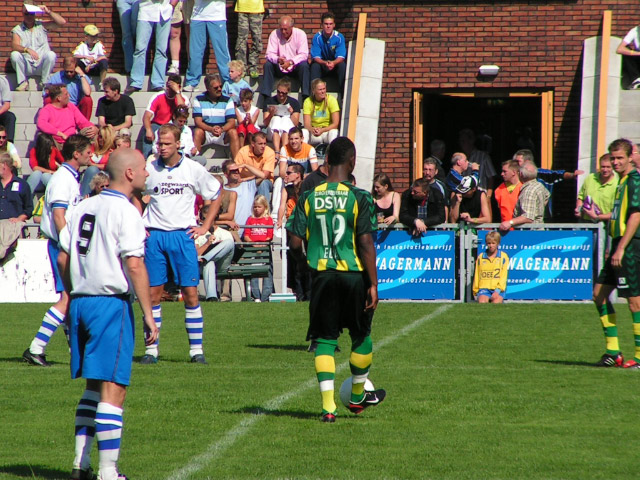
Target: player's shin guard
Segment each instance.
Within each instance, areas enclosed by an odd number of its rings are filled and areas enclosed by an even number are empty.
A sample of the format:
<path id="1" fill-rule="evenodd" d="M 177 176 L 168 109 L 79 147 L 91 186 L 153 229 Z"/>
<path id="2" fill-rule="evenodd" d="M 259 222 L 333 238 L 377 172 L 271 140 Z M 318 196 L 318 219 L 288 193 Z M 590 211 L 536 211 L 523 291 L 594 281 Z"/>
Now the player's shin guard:
<path id="1" fill-rule="evenodd" d="M 162 323 L 162 309 L 161 305 L 157 305 L 152 307 L 152 315 L 159 331 L 160 331 Z M 158 356 L 159 338 L 158 334 L 158 338 L 153 344 L 146 346 L 145 355 L 151 355 L 157 358 Z M 143 330 L 146 338 L 150 331 L 143 321 Z"/>
<path id="2" fill-rule="evenodd" d="M 191 358 L 195 355 L 203 354 L 203 349 L 202 345 L 203 337 L 203 318 L 200 304 L 195 307 L 189 307 L 185 306 L 185 325 L 188 336 Z"/>
<path id="3" fill-rule="evenodd" d="M 99 478 L 117 478 L 117 462 L 119 457 L 122 429 L 123 422 L 122 417 L 123 409 L 104 402 L 99 402 L 96 414 L 96 435 L 99 453 Z"/>
<path id="4" fill-rule="evenodd" d="M 356 403 L 361 402 L 364 396 L 364 385 L 367 378 L 372 361 L 372 341 L 370 336 L 362 338 L 352 338 L 352 349 L 350 357 L 350 368 L 352 375 L 352 385 L 351 402 Z"/>
<path id="5" fill-rule="evenodd" d="M 632 312 L 633 326 L 634 339 L 635 343 L 635 347 L 634 360 L 638 363 L 640 363 L 640 312 Z"/>
<path id="6" fill-rule="evenodd" d="M 620 352 L 619 345 L 615 311 L 613 306 L 608 300 L 606 303 L 600 306 L 596 305 L 600 318 L 602 324 L 606 342 L 606 354 L 614 355 Z"/>
<path id="7" fill-rule="evenodd" d="M 336 407 L 334 396 L 335 364 L 334 356 L 337 345 L 337 340 L 320 339 L 316 339 L 318 344 L 315 354 L 315 368 L 322 398 L 323 409 L 323 413 L 335 413 Z"/>
<path id="8" fill-rule="evenodd" d="M 95 425 L 95 421 L 97 408 L 100 398 L 100 393 L 92 390 L 85 390 L 76 410 L 75 423 L 75 456 L 73 464 L 73 469 L 78 469 L 85 470 L 89 468 L 91 461 L 90 454 L 96 430 Z"/>
<path id="9" fill-rule="evenodd" d="M 52 306 L 45 314 L 40 327 L 29 348 L 30 352 L 35 355 L 42 355 L 51 338 L 60 324 L 64 323 L 65 315 Z"/>

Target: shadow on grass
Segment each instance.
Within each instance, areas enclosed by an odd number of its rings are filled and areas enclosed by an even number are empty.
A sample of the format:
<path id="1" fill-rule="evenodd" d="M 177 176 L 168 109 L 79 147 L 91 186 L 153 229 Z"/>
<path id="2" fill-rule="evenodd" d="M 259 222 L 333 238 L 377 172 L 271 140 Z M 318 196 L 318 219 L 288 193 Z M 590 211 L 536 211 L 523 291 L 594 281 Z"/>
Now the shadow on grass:
<path id="1" fill-rule="evenodd" d="M 8 465 L 0 466 L 0 473 L 10 474 L 17 477 L 34 479 L 32 478 L 55 479 L 64 479 L 69 477 L 70 470 L 67 471 L 58 469 L 53 469 L 38 465 L 34 465 L 14 464 L 12 465 Z"/>
<path id="2" fill-rule="evenodd" d="M 558 365 L 577 366 L 589 367 L 598 368 L 602 367 L 598 367 L 593 363 L 581 361 L 577 361 L 555 360 L 534 360 L 535 362 L 540 363 L 546 363 Z"/>
<path id="3" fill-rule="evenodd" d="M 249 348 L 264 349 L 289 350 L 293 351 L 298 350 L 302 351 L 306 351 L 309 345 L 287 345 L 265 344 L 249 344 L 247 345 Z"/>
<path id="4" fill-rule="evenodd" d="M 285 416 L 303 419 L 317 419 L 321 416 L 316 412 L 311 413 L 307 411 L 295 410 L 272 410 L 257 406 L 251 406 L 231 411 L 231 413 L 235 413 L 259 415 L 265 415 L 278 417 Z"/>

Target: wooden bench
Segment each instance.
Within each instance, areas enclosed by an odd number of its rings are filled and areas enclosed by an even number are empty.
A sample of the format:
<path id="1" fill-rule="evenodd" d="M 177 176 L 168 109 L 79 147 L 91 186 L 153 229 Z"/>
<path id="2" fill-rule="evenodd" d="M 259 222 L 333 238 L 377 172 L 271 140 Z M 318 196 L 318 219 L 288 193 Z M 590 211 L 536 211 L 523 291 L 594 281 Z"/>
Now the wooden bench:
<path id="1" fill-rule="evenodd" d="M 251 296 L 251 288 L 250 281 L 254 278 L 264 278 L 268 276 L 272 261 L 271 252 L 271 242 L 236 242 L 236 253 L 232 262 L 227 270 L 215 273 L 218 279 L 240 279 L 244 280 L 245 290 L 245 301 L 252 301 Z"/>

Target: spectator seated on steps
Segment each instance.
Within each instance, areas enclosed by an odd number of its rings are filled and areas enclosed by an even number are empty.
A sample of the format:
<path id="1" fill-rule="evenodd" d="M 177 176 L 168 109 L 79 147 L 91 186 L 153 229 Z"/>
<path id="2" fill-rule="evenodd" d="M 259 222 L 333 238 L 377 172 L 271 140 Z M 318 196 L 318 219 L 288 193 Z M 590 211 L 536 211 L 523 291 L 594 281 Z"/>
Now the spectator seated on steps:
<path id="1" fill-rule="evenodd" d="M 236 165 L 241 166 L 245 165 L 253 167 L 251 170 L 247 169 L 240 173 L 243 181 L 255 179 L 257 183 L 257 194 L 265 196 L 269 202 L 273 188 L 275 164 L 275 153 L 271 147 L 267 146 L 266 134 L 259 132 L 252 136 L 250 145 L 245 146 L 241 148 L 235 158 Z M 261 171 L 261 177 L 256 177 L 254 171 Z"/>
<path id="2" fill-rule="evenodd" d="M 133 118 L 136 114 L 134 101 L 130 96 L 121 94 L 121 83 L 114 77 L 107 77 L 102 82 L 104 96 L 98 100 L 96 112 L 99 126 L 111 125 L 116 132 L 126 129 L 130 129 L 133 123 Z"/>
<path id="3" fill-rule="evenodd" d="M 50 49 L 48 35 L 49 31 L 67 23 L 64 18 L 44 5 L 38 7 L 26 4 L 22 6 L 23 22 L 11 30 L 12 40 L 11 45 L 12 51 L 10 57 L 12 66 L 16 73 L 17 84 L 16 91 L 28 91 L 28 76 L 40 75 L 39 88 L 43 88 L 56 63 L 56 54 Z M 46 16 L 40 20 L 36 20 L 36 12 L 42 13 Z"/>
<path id="4" fill-rule="evenodd" d="M 336 99 L 331 95 L 327 94 L 326 87 L 326 83 L 320 79 L 316 79 L 312 82 L 311 89 L 311 96 L 306 99 L 303 103 L 303 120 L 305 131 L 304 141 L 312 145 L 325 144 L 329 144 L 339 135 L 340 117 L 340 107 Z"/>
<path id="5" fill-rule="evenodd" d="M 312 63 L 310 69 L 310 77 L 312 81 L 318 78 L 322 78 L 326 79 L 329 75 L 338 78 L 339 94 L 341 96 L 344 88 L 346 73 L 346 56 L 347 52 L 345 39 L 343 35 L 335 30 L 335 15 L 331 12 L 325 12 L 321 17 L 321 30 L 314 35 L 311 45 L 311 51 Z"/>
<path id="6" fill-rule="evenodd" d="M 57 72 L 51 75 L 47 81 L 47 85 L 54 84 L 66 85 L 69 94 L 71 103 L 77 107 L 87 120 L 91 118 L 93 107 L 93 101 L 91 97 L 91 80 L 78 66 L 76 58 L 72 57 L 65 57 L 63 64 L 63 70 Z M 45 105 L 51 102 L 46 85 L 43 94 L 43 104 Z"/>
<path id="7" fill-rule="evenodd" d="M 301 109 L 299 101 L 289 95 L 291 88 L 291 82 L 288 78 L 282 77 L 276 84 L 276 95 L 267 99 L 263 108 L 263 124 L 267 129 L 267 139 L 273 142 L 275 153 L 280 152 L 280 148 L 288 144 L 288 132 L 293 128 L 299 126 Z"/>
<path id="8" fill-rule="evenodd" d="M 105 79 L 108 69 L 108 59 L 103 45 L 99 38 L 100 31 L 95 25 L 89 24 L 84 27 L 85 40 L 76 47 L 73 52 L 74 57 L 79 61 L 78 65 L 86 75 L 99 76 L 101 82 Z"/>
<path id="9" fill-rule="evenodd" d="M 61 152 L 55 147 L 55 143 L 51 135 L 40 132 L 36 137 L 35 146 L 29 151 L 29 165 L 32 171 L 27 180 L 32 193 L 34 193 L 41 188 L 46 187 L 53 174 L 64 162 Z"/>
<path id="10" fill-rule="evenodd" d="M 194 142 L 197 149 L 201 151 L 203 146 L 214 145 L 229 147 L 233 159 L 237 154 L 240 146 L 236 127 L 235 107 L 232 100 L 222 94 L 222 80 L 220 74 L 210 74 L 205 77 L 204 81 L 206 92 L 197 96 L 193 102 L 193 116 L 195 125 L 194 136 Z"/>
<path id="11" fill-rule="evenodd" d="M 51 102 L 40 109 L 38 114 L 37 125 L 39 131 L 45 133 L 52 135 L 59 149 L 65 142 L 68 137 L 77 133 L 92 139 L 98 134 L 98 128 L 86 119 L 74 104 L 70 103 L 70 96 L 65 85 L 49 85 L 48 91 Z"/>
<path id="12" fill-rule="evenodd" d="M 145 133 L 142 152 L 146 159 L 152 151 L 152 143 L 155 137 L 155 133 L 161 126 L 170 122 L 177 107 L 183 105 L 189 105 L 189 99 L 181 93 L 181 77 L 176 74 L 168 74 L 164 89 L 151 98 L 143 116 L 143 122 Z"/>
<path id="13" fill-rule="evenodd" d="M 295 77 L 299 80 L 303 99 L 309 96 L 309 77 L 310 73 L 308 61 L 309 52 L 307 36 L 304 31 L 294 26 L 294 19 L 287 15 L 282 17 L 279 22 L 279 27 L 270 34 L 266 51 L 266 61 L 264 65 L 263 78 L 259 90 L 260 94 L 264 97 L 270 97 L 274 86 L 275 78 L 284 76 Z"/>

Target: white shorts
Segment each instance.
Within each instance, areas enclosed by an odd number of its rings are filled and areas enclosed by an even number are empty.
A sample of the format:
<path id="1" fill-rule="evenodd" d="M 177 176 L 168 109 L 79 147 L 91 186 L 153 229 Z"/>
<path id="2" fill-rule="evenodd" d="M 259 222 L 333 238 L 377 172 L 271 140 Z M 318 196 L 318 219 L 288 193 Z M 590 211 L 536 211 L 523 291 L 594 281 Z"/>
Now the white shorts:
<path id="1" fill-rule="evenodd" d="M 274 116 L 271 120 L 269 126 L 267 130 L 267 134 L 272 136 L 273 132 L 277 131 L 281 133 L 288 133 L 289 130 L 294 127 L 294 125 L 290 117 L 286 117 Z"/>
<path id="2" fill-rule="evenodd" d="M 215 136 L 212 132 L 206 131 L 205 134 L 205 140 L 204 145 L 208 145 L 213 144 L 223 146 L 229 146 L 229 143 L 225 143 L 224 141 L 225 133 L 219 136 Z"/>

